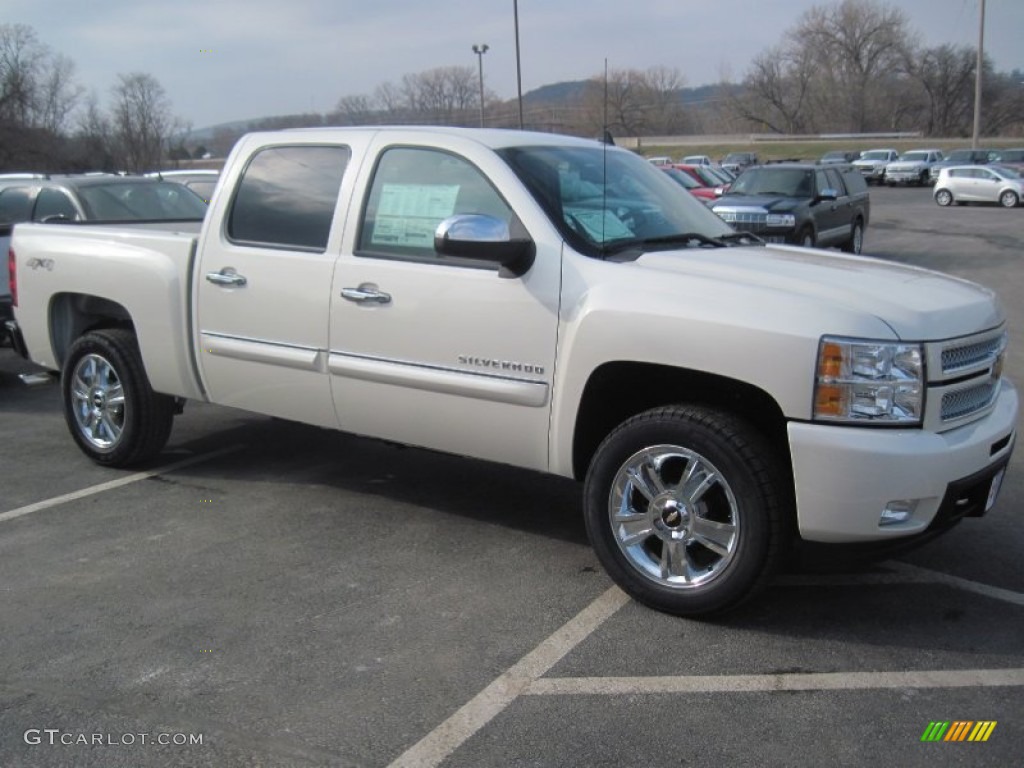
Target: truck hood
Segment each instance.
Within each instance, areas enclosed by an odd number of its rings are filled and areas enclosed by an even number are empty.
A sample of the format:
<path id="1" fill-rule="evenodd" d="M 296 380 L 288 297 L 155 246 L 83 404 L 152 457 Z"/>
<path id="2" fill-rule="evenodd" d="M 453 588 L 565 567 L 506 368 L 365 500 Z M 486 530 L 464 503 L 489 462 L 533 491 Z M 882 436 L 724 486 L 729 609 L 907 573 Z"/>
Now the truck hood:
<path id="1" fill-rule="evenodd" d="M 811 198 L 797 198 L 757 195 L 738 195 L 726 194 L 721 197 L 717 203 L 713 206 L 713 210 L 738 211 L 753 209 L 761 210 L 773 213 L 782 213 L 791 211 L 802 206 L 806 206 L 811 202 Z"/>
<path id="2" fill-rule="evenodd" d="M 660 272 L 659 285 L 665 280 L 664 272 L 724 281 L 732 285 L 747 285 L 772 292 L 765 295 L 764 311 L 770 312 L 772 305 L 800 299 L 805 303 L 821 305 L 821 317 L 807 320 L 826 325 L 830 307 L 842 306 L 845 310 L 873 316 L 891 328 L 898 338 L 909 341 L 925 341 L 953 338 L 996 327 L 1003 322 L 1003 314 L 993 291 L 969 281 L 932 271 L 876 259 L 782 245 L 653 252 L 642 255 L 634 264 L 639 268 Z"/>
<path id="3" fill-rule="evenodd" d="M 894 161 L 887 161 L 883 159 L 859 159 L 852 162 L 853 167 L 876 167 L 880 165 L 885 165 Z"/>

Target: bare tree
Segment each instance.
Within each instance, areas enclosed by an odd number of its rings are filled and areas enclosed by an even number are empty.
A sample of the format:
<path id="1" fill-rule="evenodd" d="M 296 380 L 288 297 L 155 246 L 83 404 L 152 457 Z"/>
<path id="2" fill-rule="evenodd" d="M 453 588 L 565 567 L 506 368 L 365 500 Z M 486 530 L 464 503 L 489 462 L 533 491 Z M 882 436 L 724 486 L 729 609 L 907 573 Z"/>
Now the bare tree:
<path id="1" fill-rule="evenodd" d="M 842 116 L 846 129 L 862 133 L 877 126 L 878 117 L 885 113 L 883 106 L 886 89 L 878 86 L 890 73 L 899 70 L 910 42 L 907 16 L 898 9 L 882 5 L 871 0 L 843 0 L 834 6 L 815 6 L 804 14 L 798 26 L 787 35 L 787 49 L 806 51 L 814 55 L 816 75 L 816 100 L 822 113 Z"/>
<path id="2" fill-rule="evenodd" d="M 164 146 L 174 127 L 170 104 L 160 83 L 151 75 L 143 73 L 118 74 L 118 83 L 112 88 L 113 102 L 111 109 L 111 120 L 118 145 L 119 154 L 126 170 L 136 172 L 158 168 L 164 153 Z"/>
<path id="3" fill-rule="evenodd" d="M 813 56 L 805 49 L 799 47 L 788 49 L 776 47 L 757 55 L 752 62 L 740 92 L 729 92 L 730 103 L 738 115 L 748 120 L 754 125 L 776 133 L 800 134 L 812 130 L 811 117 L 807 108 L 815 70 Z"/>

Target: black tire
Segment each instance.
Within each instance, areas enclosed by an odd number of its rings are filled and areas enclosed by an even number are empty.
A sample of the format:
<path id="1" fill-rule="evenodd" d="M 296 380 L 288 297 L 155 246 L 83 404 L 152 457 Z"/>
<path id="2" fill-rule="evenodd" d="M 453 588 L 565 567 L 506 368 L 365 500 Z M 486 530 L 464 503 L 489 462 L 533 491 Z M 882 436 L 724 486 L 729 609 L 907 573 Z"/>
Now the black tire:
<path id="1" fill-rule="evenodd" d="M 797 244 L 803 247 L 815 247 L 816 243 L 816 238 L 813 228 L 806 224 L 800 231 L 797 236 L 796 244 Z"/>
<path id="2" fill-rule="evenodd" d="M 949 190 L 942 188 L 943 189 L 936 190 L 934 194 L 935 202 L 940 206 L 944 207 L 949 206 L 954 202 L 954 198 L 952 194 Z"/>
<path id="3" fill-rule="evenodd" d="M 73 343 L 64 362 L 61 385 L 65 417 L 73 438 L 81 450 L 94 461 L 105 466 L 124 467 L 139 464 L 157 455 L 165 445 L 171 431 L 175 409 L 174 397 L 153 392 L 145 372 L 134 333 L 125 329 L 107 329 L 87 333 Z"/>
<path id="4" fill-rule="evenodd" d="M 1016 193 L 1010 190 L 1006 190 L 1000 196 L 999 201 L 1002 206 L 1008 208 L 1016 207 L 1019 203 L 1019 199 Z"/>
<path id="5" fill-rule="evenodd" d="M 851 226 L 851 233 L 849 239 L 843 243 L 842 248 L 843 251 L 854 254 L 861 254 L 863 247 L 864 225 L 860 219 L 856 219 Z"/>
<path id="6" fill-rule="evenodd" d="M 707 615 L 734 608 L 764 587 L 778 568 L 789 540 L 784 499 L 790 498 L 775 451 L 761 435 L 743 421 L 727 413 L 697 406 L 670 406 L 644 412 L 624 422 L 606 438 L 596 452 L 584 484 L 584 511 L 588 535 L 598 558 L 613 580 L 634 599 L 655 609 L 681 616 Z"/>

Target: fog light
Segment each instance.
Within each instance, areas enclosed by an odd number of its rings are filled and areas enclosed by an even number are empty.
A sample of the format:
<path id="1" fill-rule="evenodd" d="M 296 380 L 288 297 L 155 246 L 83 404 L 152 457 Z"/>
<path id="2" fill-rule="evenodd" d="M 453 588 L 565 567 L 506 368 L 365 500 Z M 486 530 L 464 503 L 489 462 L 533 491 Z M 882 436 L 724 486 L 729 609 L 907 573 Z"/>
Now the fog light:
<path id="1" fill-rule="evenodd" d="M 901 524 L 907 522 L 912 516 L 916 508 L 918 500 L 896 500 L 888 502 L 880 517 L 879 526 L 888 526 Z"/>

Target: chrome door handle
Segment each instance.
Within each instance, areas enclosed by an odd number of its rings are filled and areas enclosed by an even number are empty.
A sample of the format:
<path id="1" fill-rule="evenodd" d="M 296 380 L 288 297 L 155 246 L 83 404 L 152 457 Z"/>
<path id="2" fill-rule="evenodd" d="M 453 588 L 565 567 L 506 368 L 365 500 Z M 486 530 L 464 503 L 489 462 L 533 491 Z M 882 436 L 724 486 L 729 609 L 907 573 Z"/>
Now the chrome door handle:
<path id="1" fill-rule="evenodd" d="M 206 274 L 206 280 L 217 285 L 241 287 L 247 285 L 247 279 L 243 276 L 239 274 L 232 268 L 228 267 L 218 272 L 210 272 Z"/>
<path id="2" fill-rule="evenodd" d="M 342 289 L 341 296 L 348 300 L 361 303 L 372 303 L 387 304 L 391 302 L 391 295 L 387 293 L 379 291 L 364 284 L 356 288 L 349 287 Z"/>

